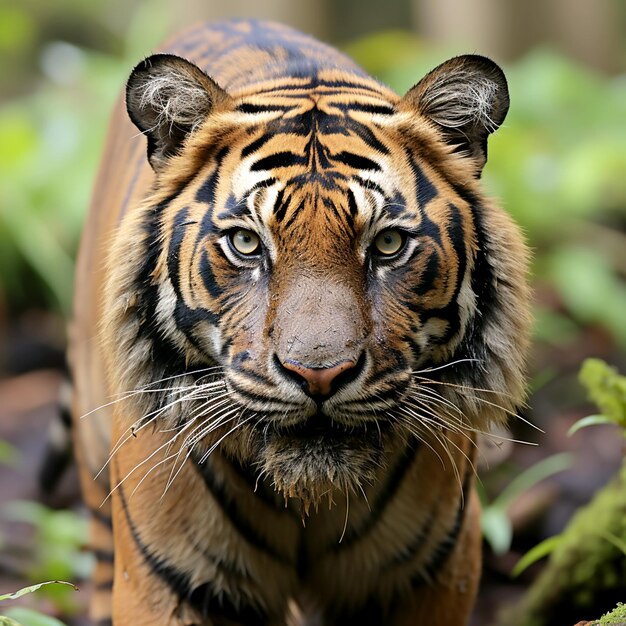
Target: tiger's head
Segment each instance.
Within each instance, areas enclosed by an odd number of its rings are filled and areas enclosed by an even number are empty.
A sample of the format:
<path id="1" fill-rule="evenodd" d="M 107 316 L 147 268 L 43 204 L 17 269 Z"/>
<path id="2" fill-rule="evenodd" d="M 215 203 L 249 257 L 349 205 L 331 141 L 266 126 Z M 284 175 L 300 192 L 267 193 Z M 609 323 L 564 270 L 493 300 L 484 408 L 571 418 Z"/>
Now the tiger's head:
<path id="1" fill-rule="evenodd" d="M 151 424 L 174 433 L 172 441 L 200 461 L 216 447 L 270 479 L 283 494 L 314 502 L 331 489 L 350 490 L 369 480 L 394 446 L 448 429 L 470 433 L 487 429 L 517 405 L 523 394 L 523 365 L 529 326 L 525 246 L 509 216 L 485 200 L 478 181 L 487 155 L 487 137 L 503 122 L 509 103 L 505 76 L 494 63 L 480 56 L 459 56 L 439 66 L 400 98 L 371 79 L 329 68 L 312 77 L 287 78 L 226 91 L 193 64 L 172 55 L 154 55 L 135 68 L 128 82 L 126 103 L 131 120 L 148 138 L 148 156 L 155 174 L 154 187 L 142 206 L 125 215 L 112 247 L 104 332 L 111 374 L 118 391 L 147 390 L 132 397 L 135 428 Z"/>

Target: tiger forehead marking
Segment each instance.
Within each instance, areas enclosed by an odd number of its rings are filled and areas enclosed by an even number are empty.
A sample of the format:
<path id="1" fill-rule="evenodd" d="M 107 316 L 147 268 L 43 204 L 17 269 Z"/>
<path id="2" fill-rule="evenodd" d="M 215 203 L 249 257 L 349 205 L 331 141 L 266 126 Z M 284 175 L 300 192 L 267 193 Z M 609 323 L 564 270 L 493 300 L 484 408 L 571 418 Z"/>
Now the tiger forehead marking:
<path id="1" fill-rule="evenodd" d="M 110 472 L 116 549 L 113 623 L 117 626 L 228 623 L 261 626 L 284 623 L 298 614 L 328 624 L 463 626 L 478 583 L 480 533 L 473 480 L 476 435 L 511 412 L 523 396 L 528 327 L 527 254 L 519 232 L 508 216 L 483 195 L 479 178 L 487 156 L 487 139 L 503 121 L 509 105 L 506 81 L 499 67 L 481 56 L 461 56 L 439 65 L 401 98 L 371 78 L 340 52 L 281 25 L 252 21 L 231 21 L 190 29 L 134 69 L 126 86 L 126 111 L 147 140 L 147 159 L 139 158 L 130 130 L 116 124 L 95 194 L 86 243 L 81 250 L 76 338 L 77 409 L 91 410 L 92 389 L 102 405 L 109 396 L 122 399 L 104 408 L 112 433 Z M 92 276 L 98 249 L 111 248 L 102 275 Z M 87 345 L 97 322 L 103 336 L 95 354 L 87 353 Z"/>

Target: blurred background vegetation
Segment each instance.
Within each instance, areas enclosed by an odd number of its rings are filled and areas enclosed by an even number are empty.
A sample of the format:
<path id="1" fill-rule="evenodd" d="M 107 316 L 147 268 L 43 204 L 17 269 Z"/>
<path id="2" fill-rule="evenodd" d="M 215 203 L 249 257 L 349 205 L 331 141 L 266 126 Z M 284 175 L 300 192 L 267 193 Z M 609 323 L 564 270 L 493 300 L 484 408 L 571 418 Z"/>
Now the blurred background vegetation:
<path id="1" fill-rule="evenodd" d="M 48 540 L 32 539 L 67 525 L 31 502 L 4 506 L 4 501 L 39 497 L 32 478 L 43 446 L 45 425 L 51 420 L 62 375 L 65 320 L 71 309 L 73 263 L 110 111 L 131 68 L 178 26 L 197 20 L 239 16 L 279 19 L 342 47 L 373 74 L 402 93 L 439 62 L 464 51 L 490 55 L 504 66 L 510 85 L 512 106 L 504 126 L 491 140 L 484 182 L 522 226 L 534 251 L 533 275 L 536 297 L 535 345 L 531 365 L 531 399 L 524 415 L 540 427 L 544 435 L 513 423 L 513 435 L 540 445 L 496 451 L 506 461 L 483 475 L 486 503 L 522 469 L 564 450 L 574 453 L 568 470 L 542 486 L 529 482 L 505 516 L 516 536 L 487 557 L 486 583 L 499 591 L 495 606 L 509 595 L 508 573 L 519 555 L 543 538 L 560 531 L 569 517 L 620 465 L 623 441 L 609 430 L 565 440 L 568 427 L 590 410 L 575 377 L 583 358 L 594 354 L 626 370 L 626 3 L 621 0 L 398 0 L 299 0 L 234 1 L 85 0 L 0 0 L 0 477 L 0 585 L 60 574 L 58 568 L 46 569 Z M 62 507 L 76 501 L 71 479 L 63 496 L 49 503 Z M 539 479 L 564 468 L 561 457 L 536 473 Z M 71 556 L 76 566 L 63 571 L 68 578 L 85 570 L 85 563 Z M 84 535 L 72 525 L 70 555 Z M 13 483 L 28 484 L 28 490 L 6 487 Z"/>

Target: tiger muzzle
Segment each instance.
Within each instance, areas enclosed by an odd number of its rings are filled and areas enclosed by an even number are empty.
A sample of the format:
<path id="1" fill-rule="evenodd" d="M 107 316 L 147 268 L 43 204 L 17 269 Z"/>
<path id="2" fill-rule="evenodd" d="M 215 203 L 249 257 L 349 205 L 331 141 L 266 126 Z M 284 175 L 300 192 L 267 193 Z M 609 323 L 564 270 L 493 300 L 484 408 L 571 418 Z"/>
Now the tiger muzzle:
<path id="1" fill-rule="evenodd" d="M 319 404 L 359 377 L 364 368 L 366 360 L 365 351 L 369 325 L 365 312 L 364 299 L 354 286 L 342 281 L 332 281 L 306 276 L 292 281 L 288 289 L 278 295 L 273 323 L 274 363 L 281 376 L 294 382 L 309 396 Z"/>

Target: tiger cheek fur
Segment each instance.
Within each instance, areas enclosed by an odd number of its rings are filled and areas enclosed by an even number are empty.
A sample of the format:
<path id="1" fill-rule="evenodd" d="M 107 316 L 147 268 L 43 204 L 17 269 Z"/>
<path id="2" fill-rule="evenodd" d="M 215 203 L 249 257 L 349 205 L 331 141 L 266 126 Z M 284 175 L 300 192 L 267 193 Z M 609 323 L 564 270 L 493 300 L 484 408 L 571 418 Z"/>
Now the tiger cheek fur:
<path id="1" fill-rule="evenodd" d="M 118 110 L 81 249 L 71 355 L 75 382 L 75 418 L 103 405 L 93 418 L 75 421 L 84 496 L 94 512 L 94 543 L 99 555 L 92 615 L 105 621 L 111 612 L 105 584 L 115 567 L 114 626 L 206 624 L 275 625 L 290 623 L 463 626 L 471 609 L 480 571 L 479 510 L 473 485 L 476 434 L 503 420 L 523 398 L 529 323 L 526 249 L 517 227 L 481 190 L 479 178 L 487 156 L 487 138 L 502 122 L 509 106 L 506 80 L 494 62 L 471 54 L 444 62 L 400 99 L 335 50 L 287 28 L 266 22 L 235 21 L 196 27 L 136 67 L 128 81 L 125 100 L 130 121 L 147 137 L 147 160 L 130 124 Z M 108 500 L 98 507 L 110 489 L 115 555 L 106 556 Z M 92 480 L 111 455 L 110 482 Z"/>

